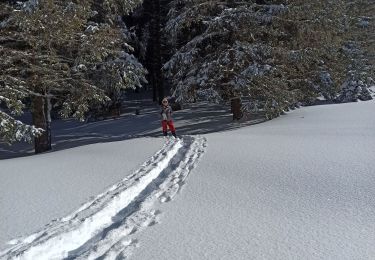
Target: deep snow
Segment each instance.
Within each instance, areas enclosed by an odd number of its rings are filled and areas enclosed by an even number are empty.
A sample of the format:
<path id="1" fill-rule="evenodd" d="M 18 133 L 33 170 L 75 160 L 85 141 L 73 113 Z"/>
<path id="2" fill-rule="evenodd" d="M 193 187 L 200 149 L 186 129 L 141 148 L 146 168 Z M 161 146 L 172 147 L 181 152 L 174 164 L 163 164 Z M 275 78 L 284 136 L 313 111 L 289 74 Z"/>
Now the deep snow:
<path id="1" fill-rule="evenodd" d="M 303 108 L 266 123 L 231 131 L 206 135 L 208 148 L 202 160 L 189 178 L 188 184 L 173 203 L 162 205 L 160 209 L 164 214 L 159 225 L 153 226 L 136 237 L 140 242 L 140 248 L 134 251 L 133 259 L 342 259 L 375 259 L 375 102 L 366 102 L 309 107 Z"/>
<path id="2" fill-rule="evenodd" d="M 46 253 L 52 256 L 68 256 L 67 259 L 94 259 L 101 255 L 105 260 L 131 256 L 132 259 L 374 259 L 375 253 L 375 159 L 375 101 L 335 105 L 326 105 L 301 108 L 269 122 L 226 132 L 206 134 L 202 137 L 185 136 L 180 140 L 165 143 L 161 150 L 135 172 L 123 171 L 127 177 L 73 213 L 52 223 L 24 240 L 13 241 L 15 245 L 9 252 L 0 252 L 0 259 L 21 254 L 21 259 L 43 258 Z M 89 241 L 74 250 L 65 243 L 52 252 L 47 249 L 61 238 L 68 238 L 72 230 L 87 230 L 86 224 L 94 228 Z M 120 207 L 124 201 L 122 195 L 131 189 L 136 190 L 133 194 L 138 195 L 129 206 Z M 91 217 L 104 212 L 106 216 L 114 216 L 103 230 L 99 220 Z M 84 243 L 83 234 L 78 235 L 75 246 Z M 156 143 L 161 146 L 160 139 L 148 137 L 147 142 Z M 134 147 L 138 147 L 142 139 L 134 139 Z M 34 160 L 38 156 L 16 159 L 22 161 L 26 159 Z M 171 157 L 165 158 L 168 151 L 172 151 Z M 106 165 L 105 170 L 111 171 L 111 165 Z M 12 219 L 8 219 L 6 225 L 12 225 Z M 50 152 L 51 158 L 58 155 Z M 109 147 L 117 143 L 107 143 Z M 33 164 L 37 168 L 41 166 Z"/>

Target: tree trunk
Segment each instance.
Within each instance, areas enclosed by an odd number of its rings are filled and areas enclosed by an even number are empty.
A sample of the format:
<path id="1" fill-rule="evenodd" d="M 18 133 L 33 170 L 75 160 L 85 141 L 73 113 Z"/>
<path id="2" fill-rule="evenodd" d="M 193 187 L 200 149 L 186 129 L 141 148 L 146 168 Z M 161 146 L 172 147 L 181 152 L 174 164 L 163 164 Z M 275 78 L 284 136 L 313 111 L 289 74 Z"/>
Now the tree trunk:
<path id="1" fill-rule="evenodd" d="M 155 28 L 155 39 L 157 39 L 155 43 L 155 79 L 158 92 L 159 103 L 161 104 L 161 102 L 165 96 L 163 82 L 162 63 L 161 36 L 161 22 L 160 1 L 158 0 L 154 0 L 155 16 L 154 24 Z"/>
<path id="2" fill-rule="evenodd" d="M 37 128 L 41 128 L 45 131 L 39 136 L 34 138 L 34 146 L 36 154 L 51 150 L 51 123 L 50 116 L 47 114 L 50 113 L 51 106 L 50 105 L 49 98 L 45 98 L 41 96 L 37 96 L 32 99 L 32 113 L 33 123 Z"/>
<path id="3" fill-rule="evenodd" d="M 233 114 L 233 120 L 237 120 L 241 119 L 243 114 L 242 115 L 241 106 L 241 99 L 238 97 L 236 97 L 231 99 L 231 111 Z"/>
<path id="4" fill-rule="evenodd" d="M 144 12 L 145 17 L 149 17 L 149 29 L 150 35 L 149 40 L 147 46 L 147 55 L 149 62 L 148 67 L 150 78 L 150 82 L 153 88 L 153 101 L 157 101 L 161 102 L 165 94 L 163 84 L 162 66 L 161 37 L 160 0 L 145 0 L 143 4 L 144 8 Z"/>

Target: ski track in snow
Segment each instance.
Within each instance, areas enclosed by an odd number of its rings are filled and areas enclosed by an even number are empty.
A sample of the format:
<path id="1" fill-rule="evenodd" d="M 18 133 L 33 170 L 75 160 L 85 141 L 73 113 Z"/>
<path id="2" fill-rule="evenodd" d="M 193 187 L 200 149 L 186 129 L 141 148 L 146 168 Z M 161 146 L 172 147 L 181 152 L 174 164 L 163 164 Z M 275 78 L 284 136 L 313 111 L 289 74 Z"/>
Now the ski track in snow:
<path id="1" fill-rule="evenodd" d="M 189 173 L 197 164 L 206 147 L 206 139 L 202 137 L 185 136 L 179 140 L 168 140 L 162 149 L 158 152 L 135 172 L 93 199 L 68 216 L 51 222 L 40 231 L 25 238 L 9 241 L 10 248 L 0 252 L 0 259 L 125 259 L 129 257 L 134 249 L 138 247 L 138 240 L 131 236 L 140 230 L 158 223 L 158 216 L 161 212 L 155 209 L 156 202 L 167 202 L 173 199 L 184 184 Z"/>

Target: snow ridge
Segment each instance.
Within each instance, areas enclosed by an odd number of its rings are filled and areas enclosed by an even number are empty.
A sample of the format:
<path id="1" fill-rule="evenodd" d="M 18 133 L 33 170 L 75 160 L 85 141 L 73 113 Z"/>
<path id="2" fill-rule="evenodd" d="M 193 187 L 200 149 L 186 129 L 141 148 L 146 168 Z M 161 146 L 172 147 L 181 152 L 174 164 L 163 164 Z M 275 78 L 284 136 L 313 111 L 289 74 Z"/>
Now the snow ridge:
<path id="1" fill-rule="evenodd" d="M 114 259 L 118 257 L 127 258 L 138 245 L 138 240 L 132 237 L 137 231 L 157 223 L 160 212 L 153 208 L 157 201 L 166 202 L 172 200 L 183 185 L 187 176 L 196 165 L 206 146 L 206 139 L 202 137 L 185 136 L 180 140 L 168 140 L 163 148 L 158 152 L 138 170 L 89 202 L 81 206 L 78 210 L 66 217 L 56 220 L 49 224 L 41 231 L 22 239 L 10 241 L 13 246 L 0 253 L 0 259 Z"/>

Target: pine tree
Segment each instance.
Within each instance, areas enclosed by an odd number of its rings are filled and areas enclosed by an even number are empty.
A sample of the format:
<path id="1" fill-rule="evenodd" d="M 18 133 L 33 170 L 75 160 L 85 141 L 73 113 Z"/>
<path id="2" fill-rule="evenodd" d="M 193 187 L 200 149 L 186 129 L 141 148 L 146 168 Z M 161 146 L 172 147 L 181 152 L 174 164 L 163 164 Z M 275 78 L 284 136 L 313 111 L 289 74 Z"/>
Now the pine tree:
<path id="1" fill-rule="evenodd" d="M 15 77 L 18 73 L 16 69 L 14 68 L 16 64 L 12 64 L 13 56 L 12 58 L 13 52 L 10 52 L 9 49 L 23 49 L 27 47 L 26 43 L 8 36 L 3 30 L 7 26 L 7 22 L 11 14 L 12 10 L 11 6 L 5 3 L 0 3 L 0 27 L 1 31 L 0 40 L 0 55 L 2 59 L 0 66 L 1 75 L 0 73 L 0 136 L 3 141 L 10 143 L 17 141 L 26 141 L 30 142 L 32 138 L 42 133 L 44 129 L 39 129 L 31 125 L 25 124 L 20 121 L 15 119 L 15 116 L 21 115 L 25 106 L 23 100 L 31 94 L 30 91 L 19 78 Z M 9 67 L 9 75 L 6 75 L 7 72 L 6 67 Z M 19 64 L 22 65 L 21 59 Z M 12 84 L 8 84 L 9 81 Z"/>
<path id="2" fill-rule="evenodd" d="M 225 102 L 236 96 L 245 97 L 253 103 L 261 104 L 269 118 L 279 115 L 282 111 L 295 106 L 301 102 L 311 103 L 320 92 L 328 98 L 334 98 L 344 80 L 345 68 L 349 59 L 340 51 L 343 44 L 342 32 L 344 1 L 329 2 L 316 0 L 308 2 L 304 1 L 208 1 L 201 0 L 185 1 L 171 1 L 168 23 L 164 29 L 169 36 L 170 49 L 176 49 L 175 53 L 164 66 L 167 76 L 173 80 L 174 93 L 180 100 L 189 102 L 199 99 L 210 100 L 216 102 Z"/>
<path id="3" fill-rule="evenodd" d="M 345 31 L 344 36 L 345 42 L 342 49 L 351 61 L 347 69 L 347 78 L 343 85 L 339 95 L 335 100 L 339 102 L 351 102 L 359 100 L 363 100 L 363 101 L 372 99 L 369 89 L 375 77 L 375 32 L 373 28 L 374 17 L 375 11 L 375 7 L 371 1 L 365 0 L 359 1 L 345 1 L 346 6 L 345 13 Z"/>
<path id="4" fill-rule="evenodd" d="M 92 105 L 109 101 L 108 92 L 140 84 L 144 77 L 145 71 L 132 55 L 124 51 L 132 48 L 125 43 L 125 33 L 119 25 L 121 20 L 116 20 L 118 11 L 128 8 L 134 8 L 136 4 L 132 1 L 105 1 L 101 6 L 103 10 L 112 10 L 114 15 L 104 16 L 105 12 L 100 12 L 94 9 L 91 1 L 82 1 L 78 4 L 68 1 L 40 0 L 42 1 L 28 1 L 18 10 L 4 20 L 2 24 L 0 57 L 2 58 L 0 82 L 2 87 L 1 95 L 7 98 L 13 97 L 14 102 L 6 101 L 7 107 L 19 113 L 27 100 L 31 100 L 31 106 L 34 128 L 16 120 L 5 110 L 1 111 L 3 118 L 7 118 L 6 124 L 11 125 L 0 134 L 9 142 L 22 139 L 16 136 L 14 130 L 16 121 L 26 130 L 23 134 L 24 139 L 28 139 L 38 133 L 38 129 L 42 129 L 43 133 L 35 138 L 35 152 L 42 152 L 51 148 L 50 129 L 51 120 L 50 115 L 52 105 L 59 107 L 61 115 L 65 117 L 72 116 L 82 120 Z M 95 75 L 103 76 L 101 81 Z M 103 22 L 97 24 L 96 19 Z M 98 14 L 103 17 L 97 18 Z"/>
<path id="5" fill-rule="evenodd" d="M 137 56 L 147 69 L 148 73 L 147 78 L 152 88 L 153 96 L 153 101 L 157 101 L 161 102 L 165 95 L 165 88 L 162 73 L 163 73 L 162 68 L 164 46 L 163 42 L 162 25 L 164 22 L 165 17 L 164 10 L 165 0 L 144 0 L 141 6 L 125 18 L 126 23 L 133 28 L 133 39 L 136 44 L 136 52 Z"/>

